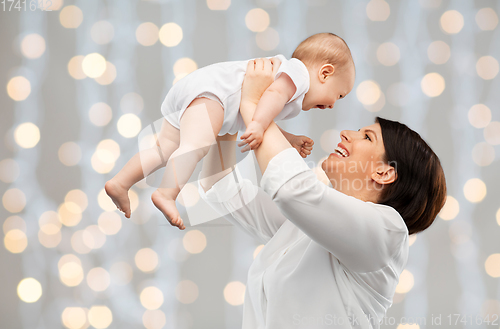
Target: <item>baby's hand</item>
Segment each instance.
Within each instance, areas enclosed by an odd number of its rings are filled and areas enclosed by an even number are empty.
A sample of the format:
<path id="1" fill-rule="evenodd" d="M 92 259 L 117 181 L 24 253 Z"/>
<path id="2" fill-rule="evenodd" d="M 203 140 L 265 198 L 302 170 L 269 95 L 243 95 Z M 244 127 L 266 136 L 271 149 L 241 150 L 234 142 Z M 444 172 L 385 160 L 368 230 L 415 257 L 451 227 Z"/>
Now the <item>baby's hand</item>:
<path id="1" fill-rule="evenodd" d="M 298 136 L 291 134 L 290 133 L 289 143 L 295 148 L 296 148 L 300 155 L 304 158 L 311 154 L 312 149 L 314 144 L 314 141 L 310 138 L 306 136 Z"/>
<path id="2" fill-rule="evenodd" d="M 243 141 L 238 144 L 240 147 L 247 144 L 240 152 L 245 152 L 251 149 L 252 150 L 257 148 L 261 144 L 263 139 L 264 129 L 261 124 L 255 121 L 251 121 L 248 125 L 246 130 L 244 134 L 240 137 Z"/>

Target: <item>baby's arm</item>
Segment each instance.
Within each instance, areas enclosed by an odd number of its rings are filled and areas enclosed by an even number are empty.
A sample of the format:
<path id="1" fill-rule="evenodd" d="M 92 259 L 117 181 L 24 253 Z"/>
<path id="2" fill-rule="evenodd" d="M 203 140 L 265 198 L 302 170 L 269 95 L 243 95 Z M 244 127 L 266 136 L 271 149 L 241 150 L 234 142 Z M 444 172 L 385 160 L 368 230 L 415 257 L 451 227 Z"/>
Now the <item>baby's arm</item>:
<path id="1" fill-rule="evenodd" d="M 293 96 L 296 90 L 296 86 L 287 74 L 281 74 L 279 78 L 274 81 L 266 90 L 259 101 L 254 115 L 251 122 L 247 127 L 246 131 L 240 138 L 245 139 L 248 144 L 242 151 L 246 151 L 247 148 L 254 149 L 258 147 L 262 141 L 263 134 L 273 120 L 283 109 L 285 105 Z"/>

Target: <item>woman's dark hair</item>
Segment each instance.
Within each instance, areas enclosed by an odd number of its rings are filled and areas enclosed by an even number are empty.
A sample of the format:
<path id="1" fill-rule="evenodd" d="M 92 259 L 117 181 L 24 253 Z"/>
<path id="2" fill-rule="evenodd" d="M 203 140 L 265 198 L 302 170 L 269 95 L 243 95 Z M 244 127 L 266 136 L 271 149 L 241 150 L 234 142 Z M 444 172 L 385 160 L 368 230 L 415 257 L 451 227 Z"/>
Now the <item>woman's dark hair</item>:
<path id="1" fill-rule="evenodd" d="M 431 225 L 446 201 L 446 184 L 444 172 L 439 159 L 425 141 L 417 133 L 401 123 L 377 117 L 375 122 L 380 124 L 385 151 L 384 160 L 396 169 L 397 177 L 394 182 L 384 187 L 378 203 L 390 206 L 397 210 L 404 220 L 409 231 L 409 235 L 423 231 Z"/>

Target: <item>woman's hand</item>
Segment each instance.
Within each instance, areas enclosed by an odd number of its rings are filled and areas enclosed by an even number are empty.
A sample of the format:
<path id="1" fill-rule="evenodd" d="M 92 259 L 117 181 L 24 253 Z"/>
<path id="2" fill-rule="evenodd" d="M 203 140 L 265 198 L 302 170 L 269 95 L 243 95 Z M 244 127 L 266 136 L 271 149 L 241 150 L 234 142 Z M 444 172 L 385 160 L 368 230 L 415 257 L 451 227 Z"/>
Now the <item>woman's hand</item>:
<path id="1" fill-rule="evenodd" d="M 279 68 L 281 61 L 277 58 L 273 58 L 269 59 L 265 58 L 261 58 L 249 61 L 242 87 L 242 92 L 241 103 L 252 103 L 256 105 L 267 88 L 274 82 L 274 78 Z"/>

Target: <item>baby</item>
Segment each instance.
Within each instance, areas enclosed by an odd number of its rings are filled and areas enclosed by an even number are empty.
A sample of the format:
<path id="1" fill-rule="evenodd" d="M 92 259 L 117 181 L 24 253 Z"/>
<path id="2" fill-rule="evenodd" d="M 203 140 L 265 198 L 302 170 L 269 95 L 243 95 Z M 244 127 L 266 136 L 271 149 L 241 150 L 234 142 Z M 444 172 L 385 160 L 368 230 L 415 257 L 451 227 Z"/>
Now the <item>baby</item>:
<path id="1" fill-rule="evenodd" d="M 160 108 L 164 117 L 161 130 L 157 136 L 157 147 L 139 152 L 105 185 L 105 189 L 119 210 L 129 219 L 131 213 L 128 191 L 134 184 L 166 164 L 165 170 L 161 185 L 152 195 L 153 203 L 171 223 L 181 229 L 186 229 L 174 202 L 183 186 L 187 183 L 197 164 L 208 152 L 211 145 L 215 143 L 215 137 L 227 134 L 234 134 L 245 128 L 239 109 L 242 85 L 247 67 L 248 61 L 229 61 L 206 66 L 191 73 L 177 82 L 170 90 Z M 300 43 L 288 61 L 283 55 L 274 56 L 280 60 L 281 64 L 272 84 L 263 94 L 257 106 L 253 119 L 242 136 L 247 145 L 244 149 L 256 149 L 261 142 L 263 134 L 271 122 L 296 117 L 301 111 L 307 111 L 313 108 L 325 109 L 332 108 L 337 100 L 346 96 L 353 88 L 355 71 L 350 51 L 344 40 L 331 33 L 318 33 Z M 282 130 L 286 138 L 302 157 L 306 157 L 312 148 L 313 141 L 305 136 L 296 136 Z"/>

